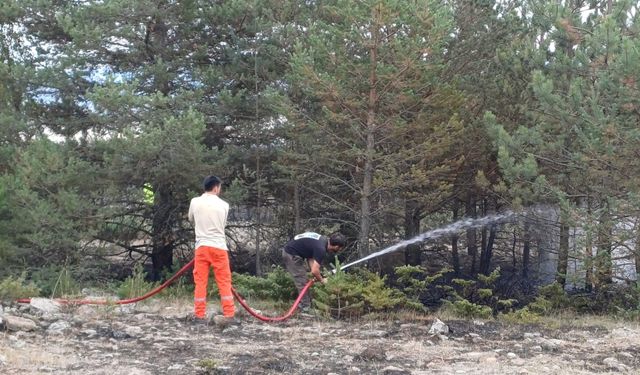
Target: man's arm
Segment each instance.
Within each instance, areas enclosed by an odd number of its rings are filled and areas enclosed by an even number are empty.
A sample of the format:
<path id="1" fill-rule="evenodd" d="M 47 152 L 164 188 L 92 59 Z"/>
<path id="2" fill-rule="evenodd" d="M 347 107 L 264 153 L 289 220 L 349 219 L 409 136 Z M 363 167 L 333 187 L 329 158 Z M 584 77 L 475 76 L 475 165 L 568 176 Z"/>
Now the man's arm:
<path id="1" fill-rule="evenodd" d="M 191 202 L 189 207 L 188 214 L 188 219 L 191 224 L 194 224 L 194 219 L 193 206 L 193 202 Z"/>
<path id="2" fill-rule="evenodd" d="M 315 277 L 316 281 L 318 281 L 322 283 L 324 283 L 327 281 L 323 277 L 320 271 L 321 266 L 320 265 L 315 259 L 309 259 L 309 262 L 311 270 L 312 275 Z"/>

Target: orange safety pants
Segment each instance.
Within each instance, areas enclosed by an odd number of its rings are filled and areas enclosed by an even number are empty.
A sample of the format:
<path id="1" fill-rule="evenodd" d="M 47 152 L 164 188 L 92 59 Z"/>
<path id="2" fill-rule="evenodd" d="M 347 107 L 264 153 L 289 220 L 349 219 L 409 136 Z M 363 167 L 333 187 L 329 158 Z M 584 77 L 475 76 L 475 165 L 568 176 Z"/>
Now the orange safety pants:
<path id="1" fill-rule="evenodd" d="M 235 309 L 231 287 L 231 274 L 228 255 L 228 251 L 208 246 L 201 246 L 196 249 L 193 274 L 195 286 L 194 297 L 194 313 L 197 318 L 205 318 L 206 313 L 207 287 L 210 268 L 213 267 L 215 280 L 218 286 L 220 296 L 223 315 L 227 317 L 233 317 L 235 313 Z"/>

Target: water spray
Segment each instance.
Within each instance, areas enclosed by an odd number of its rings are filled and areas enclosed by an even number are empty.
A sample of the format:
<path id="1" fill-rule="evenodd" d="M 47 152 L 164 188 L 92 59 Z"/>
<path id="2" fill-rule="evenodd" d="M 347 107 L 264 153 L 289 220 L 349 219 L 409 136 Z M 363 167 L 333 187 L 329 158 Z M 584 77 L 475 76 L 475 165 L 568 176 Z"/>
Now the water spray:
<path id="1" fill-rule="evenodd" d="M 439 228 L 426 232 L 407 240 L 405 240 L 355 261 L 341 266 L 340 269 L 343 270 L 352 266 L 380 256 L 386 254 L 399 250 L 409 245 L 429 239 L 435 239 L 455 233 L 462 230 L 483 227 L 492 224 L 501 224 L 507 222 L 511 222 L 516 215 L 513 211 L 508 211 L 504 213 L 486 216 L 481 218 L 466 218 Z M 335 268 L 332 272 L 335 274 L 337 271 Z"/>

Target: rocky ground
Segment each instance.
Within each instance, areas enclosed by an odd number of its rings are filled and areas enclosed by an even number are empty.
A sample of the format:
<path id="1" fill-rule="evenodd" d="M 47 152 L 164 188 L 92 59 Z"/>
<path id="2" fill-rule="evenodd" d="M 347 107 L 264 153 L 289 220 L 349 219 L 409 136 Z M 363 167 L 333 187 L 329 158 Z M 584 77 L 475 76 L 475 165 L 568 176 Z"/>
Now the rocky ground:
<path id="1" fill-rule="evenodd" d="M 242 325 L 223 329 L 193 324 L 184 319 L 190 308 L 189 301 L 169 304 L 158 300 L 139 305 L 99 307 L 85 305 L 79 307 L 59 306 L 49 300 L 37 299 L 30 304 L 12 305 L 0 307 L 0 373 L 6 374 L 251 374 L 547 374 L 640 373 L 640 326 L 611 323 L 606 327 L 569 325 L 554 329 L 539 326 L 511 325 L 494 321 L 478 321 L 444 320 L 444 325 L 438 325 L 434 316 L 415 316 L 399 320 L 330 321 L 312 317 L 296 317 L 280 324 L 265 324 L 246 315 L 241 316 Z"/>

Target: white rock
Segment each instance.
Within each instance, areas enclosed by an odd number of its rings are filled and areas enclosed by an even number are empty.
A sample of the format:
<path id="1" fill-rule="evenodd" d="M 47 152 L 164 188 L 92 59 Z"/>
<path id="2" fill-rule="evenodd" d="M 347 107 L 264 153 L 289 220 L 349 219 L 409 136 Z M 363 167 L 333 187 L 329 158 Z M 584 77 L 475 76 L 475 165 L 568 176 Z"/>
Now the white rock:
<path id="1" fill-rule="evenodd" d="M 143 331 L 141 327 L 137 326 L 128 326 L 124 328 L 124 332 L 128 335 L 132 337 L 138 337 L 142 335 L 143 333 Z"/>
<path id="2" fill-rule="evenodd" d="M 516 358 L 516 359 L 511 360 L 511 364 L 515 365 L 516 366 L 523 366 L 527 363 L 524 359 L 520 358 Z"/>
<path id="3" fill-rule="evenodd" d="M 510 352 L 506 354 L 507 358 L 512 359 L 517 359 L 518 357 L 518 355 L 512 352 Z"/>
<path id="4" fill-rule="evenodd" d="M 430 334 L 441 334 L 445 335 L 449 333 L 449 327 L 444 323 L 437 318 L 436 318 L 432 324 L 431 327 L 428 332 Z"/>
<path id="5" fill-rule="evenodd" d="M 55 314 L 60 312 L 60 303 L 54 300 L 49 299 L 45 298 L 32 298 L 29 305 L 36 310 L 43 313 L 50 314 Z"/>
<path id="6" fill-rule="evenodd" d="M 623 372 L 627 370 L 627 366 L 619 362 L 616 358 L 612 357 L 608 357 L 603 360 L 603 363 L 610 369 L 614 369 Z"/>
<path id="7" fill-rule="evenodd" d="M 492 364 L 497 363 L 498 361 L 498 359 L 494 356 L 486 356 L 488 357 L 483 357 L 479 358 L 479 363 Z"/>
<path id="8" fill-rule="evenodd" d="M 4 315 L 5 325 L 8 330 L 17 331 L 30 331 L 38 329 L 37 323 L 32 320 L 20 317 L 8 315 Z"/>
<path id="9" fill-rule="evenodd" d="M 51 324 L 47 329 L 47 334 L 54 335 L 62 335 L 66 333 L 71 330 L 71 326 L 68 322 L 61 320 L 60 320 Z"/>

